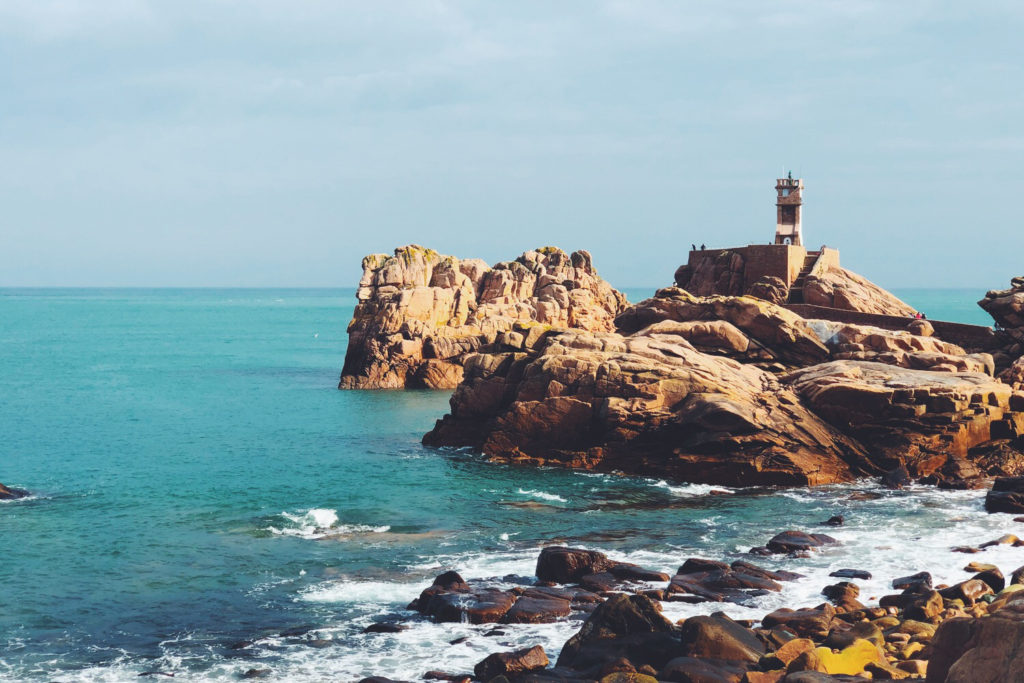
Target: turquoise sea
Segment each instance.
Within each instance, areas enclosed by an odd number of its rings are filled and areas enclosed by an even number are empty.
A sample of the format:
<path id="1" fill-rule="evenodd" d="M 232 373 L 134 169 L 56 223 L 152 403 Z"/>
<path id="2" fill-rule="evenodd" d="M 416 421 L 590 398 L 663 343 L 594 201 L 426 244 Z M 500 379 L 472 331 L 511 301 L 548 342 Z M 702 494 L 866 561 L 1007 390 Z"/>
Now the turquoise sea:
<path id="1" fill-rule="evenodd" d="M 33 491 L 32 498 L 0 504 L 0 680 L 127 681 L 154 670 L 175 675 L 176 680 L 236 680 L 249 669 L 269 669 L 274 680 L 354 680 L 374 673 L 412 681 L 431 668 L 464 671 L 491 652 L 540 643 L 553 655 L 580 623 L 510 627 L 493 636 L 489 627 L 433 624 L 416 619 L 403 608 L 437 574 L 450 568 L 503 585 L 528 580 L 541 546 L 553 542 L 582 545 L 655 568 L 673 570 L 690 555 L 725 559 L 762 543 L 782 528 L 808 528 L 834 514 L 845 514 L 848 524 L 834 532 L 843 544 L 807 559 L 765 561 L 807 574 L 780 594 L 724 609 L 736 616 L 756 617 L 782 604 L 817 604 L 831 568 L 868 567 L 876 577 L 862 586 L 864 596 L 882 595 L 889 578 L 928 567 L 941 580 L 959 579 L 964 559 L 948 547 L 1002 535 L 1006 519 L 983 514 L 978 492 L 879 491 L 870 483 L 813 490 L 738 490 L 729 496 L 708 496 L 709 487 L 672 482 L 493 465 L 470 453 L 428 450 L 418 440 L 448 408 L 445 392 L 341 392 L 337 387 L 354 290 L 200 290 L 0 289 L 0 482 Z M 989 323 L 975 303 L 983 290 L 898 292 L 932 318 Z M 360 633 L 376 620 L 405 620 L 412 628 L 397 634 Z M 1021 564 L 1010 547 L 989 550 L 984 559 L 1010 570 Z M 673 619 L 723 606 L 669 603 L 665 610 Z"/>

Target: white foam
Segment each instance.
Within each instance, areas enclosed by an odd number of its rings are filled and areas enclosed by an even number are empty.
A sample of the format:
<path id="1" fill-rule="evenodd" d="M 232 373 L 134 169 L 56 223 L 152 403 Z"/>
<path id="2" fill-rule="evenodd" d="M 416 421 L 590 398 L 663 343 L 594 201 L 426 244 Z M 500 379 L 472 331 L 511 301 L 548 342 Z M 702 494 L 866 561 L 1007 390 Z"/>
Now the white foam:
<path id="1" fill-rule="evenodd" d="M 309 589 L 302 594 L 303 599 L 310 602 L 333 603 L 348 603 L 364 605 L 373 605 L 383 607 L 400 603 L 403 607 L 418 595 L 430 582 L 407 583 L 380 581 L 335 581 Z"/>
<path id="2" fill-rule="evenodd" d="M 556 502 L 568 502 L 566 499 L 559 495 L 535 490 L 525 490 L 521 488 L 517 490 L 518 494 L 541 500 Z"/>
<path id="3" fill-rule="evenodd" d="M 674 495 L 684 497 L 693 497 L 709 495 L 713 491 L 722 491 L 731 493 L 734 490 L 727 487 L 701 484 L 670 485 L 666 480 L 661 480 L 654 483 L 653 486 L 666 489 Z"/>
<path id="4" fill-rule="evenodd" d="M 391 527 L 386 525 L 378 526 L 354 524 L 341 524 L 336 511 L 332 509 L 320 508 L 313 508 L 297 514 L 282 512 L 280 516 L 287 523 L 279 527 L 273 526 L 266 527 L 269 532 L 278 535 L 295 536 L 314 539 L 337 536 L 358 534 L 381 533 L 389 531 Z"/>
<path id="5" fill-rule="evenodd" d="M 763 516 L 727 511 L 696 515 L 690 521 L 699 533 L 684 532 L 668 541 L 654 540 L 640 549 L 620 552 L 598 543 L 569 543 L 606 553 L 609 557 L 672 574 L 686 558 L 695 556 L 728 561 L 741 558 L 770 569 L 783 569 L 804 574 L 805 578 L 782 583 L 782 591 L 751 599 L 749 604 L 664 602 L 664 615 L 672 621 L 721 610 L 735 618 L 758 619 L 778 607 L 814 606 L 824 601 L 821 588 L 841 580 L 827 575 L 838 568 L 870 570 L 874 578 L 858 582 L 864 604 L 876 604 L 879 597 L 892 593 L 891 579 L 927 569 L 937 583 L 951 584 L 970 577 L 962 567 L 972 560 L 995 563 L 1006 573 L 1023 563 L 1018 547 L 999 546 L 968 556 L 950 551 L 953 546 L 980 544 L 1014 530 L 1009 515 L 987 515 L 982 508 L 983 491 L 948 492 L 922 487 L 893 492 L 861 484 L 771 494 L 784 496 L 785 504 Z M 180 680 L 235 681 L 247 669 L 271 668 L 273 679 L 294 681 L 355 680 L 374 674 L 400 680 L 416 680 L 432 668 L 464 673 L 490 653 L 540 644 L 553 661 L 566 640 L 579 630 L 581 619 L 553 624 L 504 626 L 432 623 L 407 613 L 406 632 L 362 634 L 362 629 L 385 614 L 400 612 L 438 573 L 452 568 L 468 579 L 488 579 L 487 583 L 504 587 L 514 585 L 504 575 L 532 576 L 542 543 L 529 546 L 510 544 L 501 551 L 454 552 L 424 557 L 413 566 L 399 567 L 396 581 L 340 579 L 297 590 L 296 599 L 338 615 L 335 623 L 316 631 L 317 637 L 336 639 L 342 646 L 316 650 L 297 638 L 269 638 L 256 642 L 252 658 L 222 659 L 208 653 L 199 656 L 168 640 L 162 647 L 165 655 L 154 661 L 123 657 L 109 665 L 74 672 L 73 679 L 101 683 L 137 680 L 138 672 L 155 669 L 175 672 Z M 827 533 L 841 542 L 837 546 L 826 546 L 806 558 L 750 557 L 743 552 L 787 528 Z M 289 529 L 323 529 L 322 522 L 342 529 L 336 511 L 319 509 L 281 515 Z M 846 525 L 836 528 L 816 526 L 834 510 L 845 515 Z M 881 496 L 872 500 L 850 500 L 849 493 L 865 491 Z M 743 497 L 736 503 L 758 506 L 766 497 Z M 0 681 L 21 680 L 0 664 Z M 488 637 L 483 634 L 499 627 L 506 635 Z M 69 677 L 55 667 L 49 679 Z M 449 644 L 457 638 L 469 638 L 465 643 Z M 665 482 L 651 484 L 670 489 Z"/>

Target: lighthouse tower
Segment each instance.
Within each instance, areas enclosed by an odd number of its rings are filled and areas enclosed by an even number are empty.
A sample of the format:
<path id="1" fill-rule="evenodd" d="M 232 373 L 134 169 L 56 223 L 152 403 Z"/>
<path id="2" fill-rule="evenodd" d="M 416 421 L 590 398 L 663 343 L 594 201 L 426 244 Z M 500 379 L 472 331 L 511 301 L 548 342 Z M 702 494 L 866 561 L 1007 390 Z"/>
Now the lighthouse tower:
<path id="1" fill-rule="evenodd" d="M 803 184 L 802 179 L 793 179 L 791 171 L 786 178 L 777 179 L 777 222 L 775 244 L 781 245 L 785 244 L 802 245 L 801 221 Z"/>

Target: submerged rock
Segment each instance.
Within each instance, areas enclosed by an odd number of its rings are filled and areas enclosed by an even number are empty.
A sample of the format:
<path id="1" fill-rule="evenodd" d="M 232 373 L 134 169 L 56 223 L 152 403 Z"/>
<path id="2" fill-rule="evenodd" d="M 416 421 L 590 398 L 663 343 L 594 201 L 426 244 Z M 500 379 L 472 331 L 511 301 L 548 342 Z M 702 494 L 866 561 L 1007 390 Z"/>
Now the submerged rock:
<path id="1" fill-rule="evenodd" d="M 837 544 L 836 539 L 824 534 L 809 534 L 805 532 L 794 530 L 788 530 L 778 534 L 768 541 L 766 548 L 772 552 L 782 554 L 806 551 L 826 545 Z"/>
<path id="2" fill-rule="evenodd" d="M 0 500 L 12 500 L 26 497 L 31 494 L 29 492 L 21 489 L 14 488 L 10 488 L 0 483 Z"/>
<path id="3" fill-rule="evenodd" d="M 530 348 L 549 330 L 575 328 L 610 332 L 613 319 L 626 305 L 626 298 L 598 276 L 589 253 L 581 250 L 570 255 L 557 248 L 547 247 L 525 253 L 517 259 L 490 267 L 480 259 L 462 260 L 415 245 L 397 248 L 392 256 L 376 253 L 363 259 L 363 274 L 357 293 L 358 304 L 348 328 L 349 342 L 339 389 L 403 388 L 407 387 L 454 388 L 462 378 L 462 365 L 465 355 L 496 343 L 505 347 Z"/>

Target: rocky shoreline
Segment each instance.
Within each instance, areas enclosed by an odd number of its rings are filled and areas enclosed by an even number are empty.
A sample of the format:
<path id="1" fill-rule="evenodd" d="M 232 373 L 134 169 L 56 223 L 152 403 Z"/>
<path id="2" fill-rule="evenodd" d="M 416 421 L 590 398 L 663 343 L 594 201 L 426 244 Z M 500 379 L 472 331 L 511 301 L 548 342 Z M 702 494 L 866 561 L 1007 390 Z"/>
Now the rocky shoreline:
<path id="1" fill-rule="evenodd" d="M 725 251 L 697 268 L 679 268 L 672 286 L 633 306 L 596 277 L 589 255 L 546 248 L 524 254 L 514 265 L 500 264 L 479 282 L 456 260 L 416 259 L 422 247 L 405 247 L 390 257 L 367 257 L 341 387 L 454 386 L 449 413 L 422 439 L 426 446 L 472 448 L 493 461 L 640 475 L 693 483 L 730 486 L 814 486 L 877 477 L 894 489 L 916 482 L 957 489 L 992 487 L 985 501 L 988 512 L 1024 512 L 1024 278 L 1014 278 L 1009 289 L 988 292 L 979 305 L 994 317 L 996 332 L 964 337 L 984 342 L 962 345 L 937 337 L 936 328 L 887 291 L 844 269 L 819 269 L 802 284 L 803 301 L 829 310 L 829 319 L 804 318 L 786 306 L 788 285 L 766 278 L 744 284 L 735 254 Z M 975 561 L 963 568 L 973 576 L 950 585 L 935 585 L 926 567 L 912 576 L 892 577 L 892 594 L 863 597 L 855 580 L 871 577 L 869 566 L 836 570 L 837 582 L 822 587 L 822 603 L 777 609 L 754 621 L 733 621 L 723 611 L 670 623 L 661 613 L 665 601 L 741 603 L 782 588 L 800 575 L 741 559 L 730 562 L 690 557 L 671 576 L 578 548 L 544 548 L 532 583 L 507 590 L 464 578 L 452 570 L 439 576 L 409 607 L 426 619 L 515 626 L 589 615 L 580 631 L 565 643 L 553 667 L 541 646 L 487 656 L 472 673 L 430 671 L 423 678 L 459 681 L 741 682 L 745 683 L 925 679 L 931 683 L 1024 680 L 1024 566 L 1005 576 L 997 566 Z M 812 553 L 835 539 L 791 529 L 750 550 L 750 557 Z M 600 315 L 561 315 L 569 302 L 553 294 L 556 285 L 576 294 L 576 304 Z M 951 550 L 974 555 L 993 545 L 1024 545 L 1013 535 Z M 409 381 L 437 362 L 448 363 L 444 381 Z M 365 367 L 407 368 L 402 382 Z M 467 316 L 450 312 L 447 301 L 468 301 Z M 865 315 L 880 326 L 855 322 L 844 311 Z M 487 277 L 508 284 L 497 299 Z M 434 273 L 461 272 L 463 279 L 435 278 Z M 394 276 L 408 262 L 410 278 Z M 411 308 L 413 299 L 436 303 Z"/>
<path id="2" fill-rule="evenodd" d="M 1024 659 L 1024 566 L 1011 571 L 1008 579 L 997 566 L 973 560 L 963 568 L 968 577 L 953 585 L 935 585 L 928 570 L 890 580 L 893 593 L 865 599 L 855 581 L 872 577 L 863 567 L 832 571 L 837 582 L 821 587 L 822 603 L 775 609 L 756 620 L 734 620 L 721 611 L 671 622 L 662 615 L 662 602 L 743 604 L 760 595 L 783 590 L 783 584 L 802 576 L 785 570 L 769 570 L 741 558 L 730 563 L 704 558 L 686 558 L 673 576 L 614 560 L 596 551 L 552 545 L 540 551 L 533 584 L 504 590 L 445 571 L 408 608 L 436 622 L 491 623 L 507 628 L 588 615 L 580 630 L 563 645 L 554 666 L 541 645 L 492 654 L 481 660 L 472 672 L 433 670 L 424 673 L 422 679 L 457 681 L 600 681 L 604 683 L 646 683 L 654 681 L 756 683 L 924 679 L 934 683 L 968 683 L 1018 680 Z M 779 533 L 749 555 L 803 556 L 836 541 L 827 535 L 790 530 Z M 998 545 L 1024 545 L 1013 535 L 982 543 L 974 552 Z M 369 627 L 368 631 L 405 628 L 391 622 Z M 389 683 L 389 679 L 371 676 L 361 683 Z"/>

